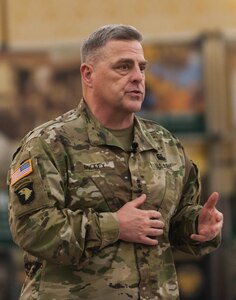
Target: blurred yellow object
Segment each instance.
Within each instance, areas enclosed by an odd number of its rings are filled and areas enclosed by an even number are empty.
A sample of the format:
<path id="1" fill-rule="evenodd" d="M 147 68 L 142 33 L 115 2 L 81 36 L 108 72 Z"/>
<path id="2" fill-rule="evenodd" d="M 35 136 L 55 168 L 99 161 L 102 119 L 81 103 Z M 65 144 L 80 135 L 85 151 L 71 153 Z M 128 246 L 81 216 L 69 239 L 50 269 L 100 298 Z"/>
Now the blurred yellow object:
<path id="1" fill-rule="evenodd" d="M 199 292 L 202 288 L 204 277 L 202 271 L 198 266 L 194 265 L 184 265 L 178 269 L 178 275 L 179 287 L 183 297 L 190 297 L 194 295 Z"/>

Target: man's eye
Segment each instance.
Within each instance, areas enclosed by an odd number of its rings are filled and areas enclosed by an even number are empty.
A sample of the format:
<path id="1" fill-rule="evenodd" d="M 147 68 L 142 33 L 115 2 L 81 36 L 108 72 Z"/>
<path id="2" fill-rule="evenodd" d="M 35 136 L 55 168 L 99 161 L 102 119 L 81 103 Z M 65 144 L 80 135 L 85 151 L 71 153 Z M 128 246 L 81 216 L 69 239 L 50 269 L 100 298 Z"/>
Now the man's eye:
<path id="1" fill-rule="evenodd" d="M 127 64 L 122 64 L 121 66 L 120 64 L 120 69 L 123 70 L 128 70 L 129 69 L 129 65 Z"/>
<path id="2" fill-rule="evenodd" d="M 146 70 L 146 65 L 141 65 L 140 67 L 140 71 L 143 72 L 147 71 Z"/>

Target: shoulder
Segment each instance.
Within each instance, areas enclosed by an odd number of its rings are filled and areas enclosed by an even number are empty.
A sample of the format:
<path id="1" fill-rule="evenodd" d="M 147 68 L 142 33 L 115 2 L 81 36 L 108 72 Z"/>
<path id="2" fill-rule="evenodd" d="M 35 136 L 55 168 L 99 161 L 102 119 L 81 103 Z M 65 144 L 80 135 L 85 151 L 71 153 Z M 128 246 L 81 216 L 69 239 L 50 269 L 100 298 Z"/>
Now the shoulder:
<path id="1" fill-rule="evenodd" d="M 32 130 L 24 137 L 22 141 L 26 143 L 35 138 L 46 138 L 50 136 L 52 137 L 53 133 L 58 135 L 63 132 L 64 132 L 66 127 L 69 126 L 73 126 L 73 124 L 78 118 L 77 110 L 73 109 L 58 117 L 45 123 L 40 125 Z"/>
<path id="2" fill-rule="evenodd" d="M 51 151 L 48 149 L 54 150 L 57 148 L 58 152 L 60 147 L 62 151 L 64 141 L 69 140 L 68 136 L 72 137 L 73 141 L 73 132 L 75 132 L 74 135 L 75 137 L 78 130 L 78 128 L 82 128 L 81 119 L 77 109 L 73 109 L 60 116 L 41 125 L 35 128 L 28 133 L 20 142 L 18 147 L 13 156 L 13 159 L 20 152 L 36 152 L 38 153 L 46 151 Z"/>

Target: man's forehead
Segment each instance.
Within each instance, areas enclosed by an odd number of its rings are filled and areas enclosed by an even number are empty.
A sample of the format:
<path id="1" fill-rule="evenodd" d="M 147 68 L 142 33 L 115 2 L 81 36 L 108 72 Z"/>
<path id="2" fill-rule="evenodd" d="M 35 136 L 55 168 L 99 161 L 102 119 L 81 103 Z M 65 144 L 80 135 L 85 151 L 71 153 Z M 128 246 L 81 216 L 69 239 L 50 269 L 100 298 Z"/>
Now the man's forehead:
<path id="1" fill-rule="evenodd" d="M 140 42 L 136 40 L 110 40 L 105 44 L 105 48 L 111 48 L 109 49 L 119 50 L 132 49 L 134 50 L 143 52 L 143 48 Z"/>
<path id="2" fill-rule="evenodd" d="M 106 54 L 111 55 L 116 55 L 122 58 L 122 57 L 127 58 L 131 58 L 135 55 L 137 55 L 144 60 L 144 53 L 142 45 L 138 41 L 134 40 L 127 40 L 129 41 L 123 40 L 112 40 L 108 42 L 107 43 L 104 48 Z"/>

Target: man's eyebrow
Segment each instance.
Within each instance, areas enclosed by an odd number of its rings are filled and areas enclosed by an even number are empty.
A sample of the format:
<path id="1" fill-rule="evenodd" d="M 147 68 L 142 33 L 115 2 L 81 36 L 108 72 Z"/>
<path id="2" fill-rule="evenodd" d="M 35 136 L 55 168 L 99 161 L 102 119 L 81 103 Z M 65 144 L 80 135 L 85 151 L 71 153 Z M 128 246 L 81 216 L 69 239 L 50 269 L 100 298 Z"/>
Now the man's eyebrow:
<path id="1" fill-rule="evenodd" d="M 149 62 L 147 60 L 143 60 L 143 61 L 138 64 L 141 64 L 147 66 Z"/>
<path id="2" fill-rule="evenodd" d="M 123 58 L 119 59 L 116 63 L 116 64 L 123 63 L 134 63 L 134 60 L 130 58 Z M 148 63 L 148 61 L 147 60 L 143 60 L 139 62 L 139 65 L 147 65 Z"/>

